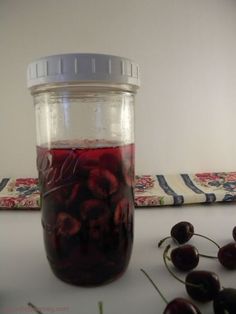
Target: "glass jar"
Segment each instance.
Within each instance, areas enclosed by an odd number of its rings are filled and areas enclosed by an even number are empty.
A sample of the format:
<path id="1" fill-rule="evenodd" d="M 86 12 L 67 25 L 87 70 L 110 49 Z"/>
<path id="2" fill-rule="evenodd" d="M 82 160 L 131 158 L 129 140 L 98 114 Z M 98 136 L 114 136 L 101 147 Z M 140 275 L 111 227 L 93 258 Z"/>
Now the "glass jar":
<path id="1" fill-rule="evenodd" d="M 36 117 L 37 141 L 37 165 L 41 195 L 42 222 L 47 259 L 55 275 L 64 281 L 74 284 L 83 286 L 98 285 L 111 281 L 123 274 L 128 265 L 132 249 L 133 237 L 133 224 L 134 202 L 133 196 L 134 176 L 134 97 L 139 84 L 139 75 L 138 66 L 130 60 L 114 56 L 97 54 L 66 54 L 42 58 L 30 64 L 28 68 L 28 86 L 33 94 Z"/>

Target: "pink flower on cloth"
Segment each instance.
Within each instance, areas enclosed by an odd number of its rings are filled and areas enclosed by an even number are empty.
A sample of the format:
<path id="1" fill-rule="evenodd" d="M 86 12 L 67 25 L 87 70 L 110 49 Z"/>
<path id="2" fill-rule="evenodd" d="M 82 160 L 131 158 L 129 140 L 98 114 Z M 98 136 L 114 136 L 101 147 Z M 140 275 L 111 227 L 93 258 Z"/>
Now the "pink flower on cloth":
<path id="1" fill-rule="evenodd" d="M 164 197 L 160 196 L 136 196 L 135 199 L 135 206 L 157 206 L 164 205 Z"/>
<path id="2" fill-rule="evenodd" d="M 145 175 L 141 176 L 136 176 L 135 191 L 136 192 L 143 192 L 148 189 L 151 189 L 154 185 L 155 179 L 150 175 Z"/>
<path id="3" fill-rule="evenodd" d="M 33 186 L 38 184 L 38 179 L 34 178 L 19 178 L 15 180 L 15 186 L 30 186 L 34 185 Z"/>
<path id="4" fill-rule="evenodd" d="M 228 181 L 236 181 L 236 172 L 228 172 L 230 173 L 226 173 L 225 180 Z"/>
<path id="5" fill-rule="evenodd" d="M 195 175 L 199 180 L 200 181 L 204 182 L 216 180 L 220 179 L 219 175 L 216 173 L 198 173 Z"/>
<path id="6" fill-rule="evenodd" d="M 5 208 L 11 208 L 15 207 L 15 198 L 13 197 L 4 197 L 0 198 L 0 207 Z"/>
<path id="7" fill-rule="evenodd" d="M 208 188 L 212 188 L 213 192 L 215 190 L 220 190 L 228 192 L 232 192 L 235 193 L 236 191 L 236 172 L 220 172 L 216 173 L 203 173 L 197 174 L 195 175 L 195 179 L 199 184 Z"/>

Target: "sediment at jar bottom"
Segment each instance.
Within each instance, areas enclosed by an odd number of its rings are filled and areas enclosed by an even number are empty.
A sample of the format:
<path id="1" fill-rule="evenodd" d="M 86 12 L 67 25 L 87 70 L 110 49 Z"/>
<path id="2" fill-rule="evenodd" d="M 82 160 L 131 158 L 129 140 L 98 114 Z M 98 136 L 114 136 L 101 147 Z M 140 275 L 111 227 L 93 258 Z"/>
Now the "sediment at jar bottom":
<path id="1" fill-rule="evenodd" d="M 95 258 L 93 266 L 89 263 L 86 265 L 79 262 L 75 259 L 73 264 L 68 263 L 62 266 L 61 263 L 57 263 L 53 262 L 48 258 L 49 263 L 52 270 L 55 275 L 60 279 L 70 284 L 81 286 L 85 286 L 89 287 L 107 284 L 119 278 L 123 275 L 127 268 L 129 263 L 130 257 L 132 250 L 132 243 L 124 260 L 113 263 L 105 261 L 101 264 L 97 264 Z M 92 260 L 90 256 L 89 261 Z"/>

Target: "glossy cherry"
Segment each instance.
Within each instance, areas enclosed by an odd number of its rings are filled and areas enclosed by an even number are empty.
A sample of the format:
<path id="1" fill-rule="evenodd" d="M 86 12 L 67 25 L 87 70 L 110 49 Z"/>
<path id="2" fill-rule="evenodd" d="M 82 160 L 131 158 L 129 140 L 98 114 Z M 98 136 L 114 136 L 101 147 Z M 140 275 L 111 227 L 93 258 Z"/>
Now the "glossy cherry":
<path id="1" fill-rule="evenodd" d="M 192 271 L 186 276 L 185 280 L 185 284 L 186 290 L 189 296 L 190 296 L 195 300 L 201 302 L 207 302 L 213 300 L 216 296 L 220 290 L 221 286 L 220 287 L 220 282 L 217 274 L 213 272 L 205 271 Z"/>
<path id="2" fill-rule="evenodd" d="M 230 269 L 236 269 L 236 242 L 232 242 L 220 248 L 218 252 L 218 259 L 219 261 L 225 268 Z"/>
<path id="3" fill-rule="evenodd" d="M 90 190 L 94 195 L 96 197 L 100 199 L 105 199 L 114 193 L 118 190 L 119 184 L 117 179 L 115 175 L 113 174 L 108 170 L 100 168 L 95 168 L 90 171 L 88 181 L 88 186 Z"/>
<path id="4" fill-rule="evenodd" d="M 192 236 L 193 236 L 194 232 L 194 227 L 191 223 L 186 221 L 183 221 L 176 224 L 171 228 L 171 232 L 170 233 L 172 238 L 174 238 L 179 244 L 183 244 L 189 241 Z"/>
<path id="5" fill-rule="evenodd" d="M 200 310 L 191 302 L 189 300 L 182 298 L 175 298 L 175 299 L 170 302 L 169 302 L 164 311 L 163 314 L 201 314 Z"/>
<path id="6" fill-rule="evenodd" d="M 67 213 L 63 212 L 60 212 L 58 215 L 56 223 L 56 229 L 55 227 L 57 234 L 66 237 L 72 236 L 76 234 L 80 231 L 81 226 L 81 222 L 77 219 L 73 217 Z"/>
<path id="7" fill-rule="evenodd" d="M 214 313 L 217 314 L 224 314 L 226 313 L 231 314 L 235 314 L 236 312 L 236 289 L 230 288 L 224 288 L 224 289 L 220 291 L 214 299 L 213 303 Z"/>
<path id="8" fill-rule="evenodd" d="M 159 289 L 148 274 L 142 268 L 141 270 L 152 284 L 162 298 L 163 300 L 166 304 L 166 308 L 164 310 L 163 314 L 201 314 L 200 310 L 190 301 L 186 299 L 182 298 L 176 298 L 171 301 L 172 302 L 168 302 Z"/>
<path id="9" fill-rule="evenodd" d="M 186 244 L 181 246 L 180 246 L 172 250 L 170 256 L 172 262 L 176 268 L 182 271 L 188 271 L 193 269 L 198 265 L 199 261 L 199 253 L 196 247 Z"/>
<path id="10" fill-rule="evenodd" d="M 166 267 L 172 276 L 185 285 L 186 290 L 189 295 L 190 296 L 195 300 L 201 302 L 205 302 L 213 300 L 216 295 L 220 290 L 220 282 L 218 277 L 215 273 L 207 271 L 192 271 L 188 273 L 185 280 L 183 280 L 176 276 L 173 272 L 168 265 L 167 260 L 167 256 L 170 246 L 167 246 L 163 254 L 163 259 Z"/>

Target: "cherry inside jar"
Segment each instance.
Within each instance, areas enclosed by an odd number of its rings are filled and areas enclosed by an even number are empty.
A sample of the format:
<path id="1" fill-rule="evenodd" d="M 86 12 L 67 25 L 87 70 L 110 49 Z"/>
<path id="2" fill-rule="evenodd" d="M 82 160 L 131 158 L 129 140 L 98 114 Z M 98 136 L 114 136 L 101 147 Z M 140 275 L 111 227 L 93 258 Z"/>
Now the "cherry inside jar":
<path id="1" fill-rule="evenodd" d="M 112 280 L 118 277 L 125 271 L 130 258 L 133 240 L 133 211 L 134 207 L 132 190 L 134 177 L 134 144 L 122 145 L 110 143 L 102 147 L 96 142 L 97 147 L 84 148 L 79 145 L 70 149 L 69 143 L 65 144 L 55 143 L 51 149 L 37 147 L 37 164 L 42 197 L 42 224 L 44 232 L 44 241 L 48 260 L 53 271 L 58 277 L 67 282 L 80 285 L 98 285 Z"/>

